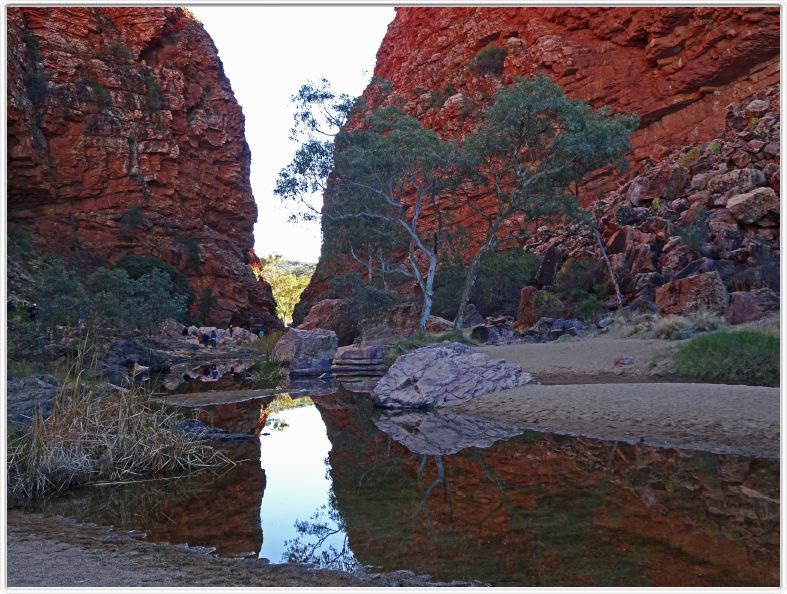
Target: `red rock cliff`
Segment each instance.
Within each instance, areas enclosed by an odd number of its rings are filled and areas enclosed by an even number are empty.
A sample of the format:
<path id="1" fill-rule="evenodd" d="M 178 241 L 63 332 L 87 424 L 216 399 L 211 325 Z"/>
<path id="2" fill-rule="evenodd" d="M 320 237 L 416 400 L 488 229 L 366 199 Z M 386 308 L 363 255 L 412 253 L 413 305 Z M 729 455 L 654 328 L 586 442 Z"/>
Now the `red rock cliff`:
<path id="1" fill-rule="evenodd" d="M 54 252 L 71 261 L 88 265 L 113 264 L 126 255 L 154 255 L 184 271 L 198 296 L 208 286 L 219 300 L 210 312 L 213 323 L 277 326 L 270 287 L 253 275 L 253 224 L 258 216 L 249 181 L 250 152 L 244 138 L 244 119 L 213 43 L 201 24 L 186 10 L 177 8 L 13 8 L 8 10 L 8 215 L 10 224 L 24 226 L 41 252 Z"/>
<path id="2" fill-rule="evenodd" d="M 779 8 L 531 8 L 399 8 L 378 53 L 375 76 L 392 81 L 394 91 L 406 99 L 405 109 L 428 126 L 448 136 L 462 136 L 473 128 L 476 118 L 465 109 L 522 75 L 546 74 L 563 87 L 569 96 L 640 116 L 640 127 L 632 138 L 633 151 L 628 179 L 641 172 L 650 161 L 659 161 L 674 148 L 713 139 L 725 126 L 726 105 L 752 97 L 759 91 L 779 81 Z M 301 298 L 307 308 L 322 297 L 327 279 L 347 261 L 339 254 L 323 254 L 314 281 Z M 477 53 L 489 45 L 501 46 L 506 52 L 502 77 L 480 76 L 468 68 Z M 605 175 L 589 182 L 584 193 L 586 201 L 619 186 L 622 180 Z M 463 224 L 472 230 L 472 219 Z"/>

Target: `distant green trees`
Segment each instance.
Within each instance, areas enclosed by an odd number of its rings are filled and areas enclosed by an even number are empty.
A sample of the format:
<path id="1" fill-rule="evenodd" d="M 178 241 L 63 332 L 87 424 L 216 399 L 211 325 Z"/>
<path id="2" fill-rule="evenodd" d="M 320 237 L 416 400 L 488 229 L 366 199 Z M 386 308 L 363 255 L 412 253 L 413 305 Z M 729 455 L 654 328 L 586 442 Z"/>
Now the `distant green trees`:
<path id="1" fill-rule="evenodd" d="M 298 268 L 293 273 L 292 266 L 288 266 L 281 255 L 272 254 L 262 260 L 263 268 L 263 277 L 271 286 L 273 295 L 277 305 L 277 315 L 281 318 L 285 325 L 291 324 L 294 309 L 300 298 L 301 294 L 308 284 L 311 278 L 311 272 L 298 274 Z"/>

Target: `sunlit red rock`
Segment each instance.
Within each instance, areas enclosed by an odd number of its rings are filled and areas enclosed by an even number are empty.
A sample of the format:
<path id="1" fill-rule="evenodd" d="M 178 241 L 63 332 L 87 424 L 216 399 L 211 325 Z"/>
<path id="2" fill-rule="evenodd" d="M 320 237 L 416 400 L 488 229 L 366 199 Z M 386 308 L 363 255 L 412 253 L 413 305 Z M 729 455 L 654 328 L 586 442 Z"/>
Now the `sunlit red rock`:
<path id="1" fill-rule="evenodd" d="M 36 246 L 44 253 L 54 253 L 80 266 L 115 263 L 126 255 L 155 255 L 184 272 L 198 296 L 209 286 L 218 300 L 210 315 L 213 323 L 271 327 L 277 325 L 270 288 L 252 274 L 249 255 L 257 213 L 249 182 L 250 152 L 244 138 L 244 118 L 210 37 L 199 22 L 184 8 L 9 8 L 8 12 L 7 113 L 8 135 L 8 220 L 29 231 Z"/>

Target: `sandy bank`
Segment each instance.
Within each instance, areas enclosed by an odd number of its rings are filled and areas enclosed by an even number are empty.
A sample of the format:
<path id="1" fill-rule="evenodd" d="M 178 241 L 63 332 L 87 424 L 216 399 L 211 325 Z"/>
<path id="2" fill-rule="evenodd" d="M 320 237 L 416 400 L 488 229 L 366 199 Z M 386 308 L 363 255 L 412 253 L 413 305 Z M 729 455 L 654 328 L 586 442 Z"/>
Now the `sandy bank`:
<path id="1" fill-rule="evenodd" d="M 662 353 L 678 347 L 685 341 L 668 341 L 656 339 L 635 339 L 600 336 L 564 342 L 559 342 L 476 347 L 478 350 L 494 358 L 499 358 L 517 364 L 537 377 L 540 382 L 552 384 L 565 383 L 615 383 L 620 382 L 665 381 L 664 371 L 652 367 L 652 361 Z M 633 357 L 633 364 L 616 366 L 614 361 L 619 357 Z"/>
<path id="2" fill-rule="evenodd" d="M 642 441 L 649 444 L 778 458 L 780 429 L 779 414 L 779 389 L 762 387 L 675 383 L 619 383 L 615 384 L 529 385 L 499 393 L 478 397 L 467 403 L 451 408 L 452 412 L 517 423 L 524 428 L 629 441 Z"/>

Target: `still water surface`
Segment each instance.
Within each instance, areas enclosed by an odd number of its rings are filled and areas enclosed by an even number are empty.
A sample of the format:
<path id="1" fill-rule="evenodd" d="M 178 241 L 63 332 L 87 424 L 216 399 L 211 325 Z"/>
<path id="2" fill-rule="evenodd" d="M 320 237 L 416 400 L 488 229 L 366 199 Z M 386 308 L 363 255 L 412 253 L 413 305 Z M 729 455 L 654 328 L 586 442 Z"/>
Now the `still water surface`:
<path id="1" fill-rule="evenodd" d="M 779 461 L 669 449 L 534 432 L 522 433 L 504 425 L 442 413 L 391 413 L 373 410 L 366 395 L 340 393 L 281 404 L 272 398 L 208 407 L 202 417 L 233 432 L 253 433 L 261 427 L 260 440 L 223 445 L 239 464 L 225 471 L 186 479 L 124 486 L 80 489 L 45 504 L 45 510 L 124 529 L 144 530 L 154 540 L 210 547 L 220 556 L 258 556 L 274 562 L 295 561 L 348 570 L 363 566 L 385 571 L 407 569 L 443 580 L 476 580 L 498 586 L 777 586 L 779 581 Z"/>

